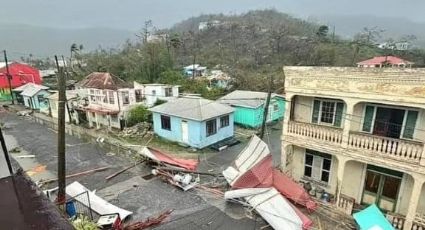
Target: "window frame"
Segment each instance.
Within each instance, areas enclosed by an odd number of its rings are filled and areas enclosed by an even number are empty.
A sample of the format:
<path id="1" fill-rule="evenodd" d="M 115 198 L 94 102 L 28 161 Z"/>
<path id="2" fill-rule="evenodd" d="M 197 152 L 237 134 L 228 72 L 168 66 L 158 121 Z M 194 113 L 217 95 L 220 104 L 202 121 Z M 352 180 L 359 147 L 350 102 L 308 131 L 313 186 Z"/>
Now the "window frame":
<path id="1" fill-rule="evenodd" d="M 130 95 L 129 91 L 121 91 L 122 103 L 124 105 L 129 105 L 130 103 Z"/>
<path id="2" fill-rule="evenodd" d="M 230 117 L 227 113 L 227 115 L 221 116 L 220 119 L 220 128 L 224 128 L 230 126 Z M 224 126 L 223 124 L 224 122 Z"/>
<path id="3" fill-rule="evenodd" d="M 337 128 L 343 128 L 343 120 L 344 114 L 346 110 L 346 105 L 343 101 L 334 99 L 320 98 L 313 98 L 311 107 L 310 122 L 310 123 L 315 124 L 321 125 L 330 126 Z M 333 115 L 332 118 L 332 123 L 323 122 L 321 121 L 322 117 L 322 114 L 323 102 L 330 102 L 334 103 Z M 340 126 L 335 126 L 335 122 L 336 120 L 338 103 L 342 103 L 343 105 L 342 115 L 341 122 Z M 319 101 L 319 110 L 317 123 L 313 123 L 314 107 L 314 103 L 315 101 Z"/>
<path id="4" fill-rule="evenodd" d="M 108 100 L 109 104 L 114 105 L 115 103 L 115 98 L 114 91 L 108 91 Z"/>
<path id="5" fill-rule="evenodd" d="M 404 110 L 403 121 L 400 133 L 399 139 L 406 140 L 411 140 L 409 141 L 415 140 L 416 127 L 418 127 L 418 123 L 421 118 L 422 114 L 420 109 L 412 108 L 408 107 L 408 108 L 404 107 L 396 106 L 385 105 L 369 103 L 365 103 L 363 109 L 361 120 L 360 132 L 370 134 L 372 135 L 373 131 L 374 131 L 377 112 L 377 111 L 379 107 L 384 108 L 397 109 Z M 413 131 L 412 138 L 405 138 L 403 135 L 405 130 L 408 113 L 410 111 L 414 111 L 418 113 L 417 118 L 415 123 L 415 127 Z M 372 119 L 370 131 L 365 131 L 363 130 L 363 126 L 365 121 L 366 111 L 366 106 L 370 106 L 374 108 L 374 111 Z"/>
<path id="6" fill-rule="evenodd" d="M 163 130 L 171 131 L 171 117 L 166 115 L 160 115 L 161 127 L 162 131 Z M 166 127 L 167 125 L 165 124 L 168 124 L 168 127 Z"/>
<path id="7" fill-rule="evenodd" d="M 308 149 L 305 150 L 304 163 L 303 161 L 304 168 L 303 177 L 315 182 L 327 185 L 330 185 L 332 178 L 332 169 L 334 164 L 332 155 L 325 153 Z M 315 179 L 313 174 L 315 170 L 314 169 L 314 164 L 315 156 L 320 158 L 321 158 L 320 171 L 319 169 L 320 174 L 315 176 L 321 179 Z M 325 159 L 330 161 L 330 165 L 329 169 L 323 169 L 324 165 Z M 327 172 L 328 174 L 328 181 L 324 181 L 322 180 L 322 176 L 323 172 Z M 309 167 L 311 170 L 311 176 L 307 176 L 306 173 L 305 167 Z M 307 156 L 311 156 L 312 158 L 312 163 L 311 165 L 307 165 Z"/>
<path id="8" fill-rule="evenodd" d="M 213 119 L 207 120 L 205 124 L 206 124 L 206 137 L 212 136 L 216 134 L 217 132 L 217 119 L 215 118 Z M 209 132 L 209 128 L 208 127 L 210 122 L 214 122 L 211 124 L 215 124 L 213 126 L 213 132 Z"/>

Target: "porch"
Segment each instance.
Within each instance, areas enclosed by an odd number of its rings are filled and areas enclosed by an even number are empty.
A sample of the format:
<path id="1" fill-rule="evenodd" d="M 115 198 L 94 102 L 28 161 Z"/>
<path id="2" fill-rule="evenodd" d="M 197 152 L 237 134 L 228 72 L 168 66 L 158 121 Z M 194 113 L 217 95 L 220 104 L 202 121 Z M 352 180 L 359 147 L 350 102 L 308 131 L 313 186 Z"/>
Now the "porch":
<path id="1" fill-rule="evenodd" d="M 311 145 L 317 144 L 318 145 L 323 144 L 349 151 L 355 155 L 357 155 L 373 159 L 379 158 L 392 159 L 398 162 L 402 162 L 415 165 L 419 165 L 422 159 L 425 159 L 424 147 L 424 143 L 419 141 L 400 139 L 374 135 L 360 132 L 350 131 L 348 138 L 343 138 L 343 129 L 302 122 L 290 121 L 288 124 L 288 135 L 295 137 L 300 140 Z"/>

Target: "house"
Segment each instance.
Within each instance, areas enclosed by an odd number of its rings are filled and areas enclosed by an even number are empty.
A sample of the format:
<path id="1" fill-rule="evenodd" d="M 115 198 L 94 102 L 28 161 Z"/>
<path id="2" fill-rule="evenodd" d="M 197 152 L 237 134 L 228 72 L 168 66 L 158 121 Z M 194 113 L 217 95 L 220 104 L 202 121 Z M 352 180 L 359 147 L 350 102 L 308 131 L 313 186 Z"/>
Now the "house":
<path id="1" fill-rule="evenodd" d="M 234 128 L 233 123 L 233 115 L 234 109 L 229 106 L 225 105 L 209 100 L 197 97 L 182 97 L 170 102 L 159 105 L 149 109 L 153 114 L 153 125 L 155 134 L 168 140 L 181 143 L 196 148 L 201 149 L 208 146 L 229 138 L 233 137 Z"/>
<path id="2" fill-rule="evenodd" d="M 78 84 L 77 94 L 87 96 L 86 103 L 77 107 L 76 109 L 85 113 L 84 116 L 78 116 L 88 122 L 89 127 L 94 127 L 99 128 L 103 127 L 114 128 L 123 128 L 125 125 L 125 117 L 126 113 L 132 104 L 136 103 L 136 99 L 134 87 L 133 85 L 129 84 L 115 75 L 105 72 L 92 72 Z"/>
<path id="3" fill-rule="evenodd" d="M 205 76 L 207 69 L 207 67 L 200 66 L 199 64 L 195 64 L 184 67 L 183 70 L 184 74 L 189 77 L 193 77 Z"/>
<path id="4" fill-rule="evenodd" d="M 149 107 L 154 106 L 157 101 L 159 100 L 164 101 L 168 101 L 176 99 L 179 95 L 179 90 L 180 86 L 176 85 L 158 84 L 146 84 L 142 85 L 143 89 L 141 95 L 143 95 L 144 101 L 145 101 L 145 105 Z M 142 88 L 139 86 L 135 85 L 136 90 Z"/>
<path id="5" fill-rule="evenodd" d="M 396 221 L 406 229 L 419 229 L 425 227 L 421 221 L 425 208 L 425 69 L 383 68 L 378 71 L 373 68 L 335 67 L 284 67 L 286 99 L 289 103 L 285 110 L 282 138 L 281 169 L 296 180 L 311 185 L 311 193 L 324 191 L 335 196 L 334 209 L 351 216 L 354 204 L 364 207 L 374 204 L 386 213 L 387 218 L 391 221 Z"/>
<path id="6" fill-rule="evenodd" d="M 40 85 L 42 81 L 39 70 L 29 65 L 22 63 L 16 62 L 12 62 L 8 64 L 9 68 L 9 72 L 11 76 L 10 82 L 11 84 L 11 88 L 13 89 L 17 87 L 21 86 L 27 83 L 32 83 Z M 7 77 L 7 70 L 5 62 L 0 62 L 0 100 L 11 100 L 9 86 L 9 81 Z"/>
<path id="7" fill-rule="evenodd" d="M 48 103 L 47 98 L 50 94 L 50 93 L 47 89 L 49 88 L 48 87 L 32 83 L 28 83 L 24 85 L 15 89 L 14 90 L 14 94 L 17 95 L 17 101 L 24 104 L 25 107 L 36 110 L 41 110 L 47 108 L 48 108 Z"/>
<path id="8" fill-rule="evenodd" d="M 75 101 L 78 97 L 78 93 L 74 90 L 67 90 L 66 93 L 66 98 L 67 102 L 65 104 L 65 122 L 69 122 L 74 120 L 78 120 L 75 116 L 77 115 L 73 109 L 72 101 Z M 59 95 L 59 93 L 57 92 L 53 92 L 52 94 L 47 97 L 49 105 L 49 108 L 46 112 L 54 118 L 58 118 Z"/>
<path id="9" fill-rule="evenodd" d="M 392 50 L 405 51 L 411 48 L 412 46 L 410 42 L 404 41 L 400 41 L 402 42 L 385 42 L 378 45 L 378 48 L 383 49 L 388 49 Z"/>
<path id="10" fill-rule="evenodd" d="M 263 121 L 264 109 L 267 97 L 267 93 L 263 92 L 236 90 L 226 95 L 218 100 L 220 103 L 229 105 L 235 108 L 234 119 L 235 123 L 246 127 L 255 128 L 260 127 Z M 285 109 L 285 99 L 283 96 L 276 94 L 272 94 L 268 111 L 267 122 L 275 121 L 283 118 Z"/>
<path id="11" fill-rule="evenodd" d="M 357 64 L 358 67 L 369 67 L 373 68 L 392 67 L 407 67 L 411 68 L 414 63 L 409 61 L 407 61 L 398 57 L 392 56 L 378 56 L 371 59 L 365 60 L 358 63 Z"/>

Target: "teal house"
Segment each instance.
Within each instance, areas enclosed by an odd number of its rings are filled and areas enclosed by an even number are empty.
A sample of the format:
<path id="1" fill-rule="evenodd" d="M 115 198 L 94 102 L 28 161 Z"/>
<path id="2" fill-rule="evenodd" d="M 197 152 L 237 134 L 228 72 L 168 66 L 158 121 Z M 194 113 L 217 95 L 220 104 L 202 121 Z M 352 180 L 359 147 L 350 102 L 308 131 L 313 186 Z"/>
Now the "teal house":
<path id="1" fill-rule="evenodd" d="M 235 109 L 234 116 L 234 122 L 239 125 L 244 127 L 253 128 L 257 128 L 261 126 L 263 119 L 264 109 L 267 97 L 267 93 L 263 92 L 249 91 L 236 90 L 219 99 L 218 102 L 231 106 Z M 269 106 L 267 118 L 267 122 L 277 121 L 283 119 L 284 114 L 285 110 L 285 98 L 281 95 L 276 94 L 272 94 Z"/>
<path id="2" fill-rule="evenodd" d="M 49 107 L 47 98 L 50 94 L 50 92 L 46 90 L 49 88 L 45 86 L 28 83 L 22 88 L 22 92 L 18 93 L 17 96 L 17 101 L 24 104 L 26 106 L 25 107 L 36 110 L 45 109 Z M 15 88 L 15 92 L 20 92 L 16 90 Z"/>
<path id="3" fill-rule="evenodd" d="M 152 113 L 153 122 L 153 126 L 155 134 L 165 139 L 183 144 L 194 148 L 201 149 L 226 139 L 233 137 L 234 133 L 233 108 L 213 101 L 197 97 L 182 97 L 154 107 L 149 109 Z"/>

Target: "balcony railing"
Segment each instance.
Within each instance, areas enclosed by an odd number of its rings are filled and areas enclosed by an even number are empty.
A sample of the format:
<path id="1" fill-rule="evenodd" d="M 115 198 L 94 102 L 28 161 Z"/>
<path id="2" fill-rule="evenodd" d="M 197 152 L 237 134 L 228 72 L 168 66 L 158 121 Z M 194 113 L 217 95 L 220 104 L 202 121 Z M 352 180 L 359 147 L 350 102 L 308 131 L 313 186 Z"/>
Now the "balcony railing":
<path id="1" fill-rule="evenodd" d="M 288 132 L 295 135 L 314 139 L 339 144 L 342 142 L 342 130 L 337 128 L 306 123 L 296 122 L 289 122 L 288 128 Z"/>
<path id="2" fill-rule="evenodd" d="M 369 153 L 375 154 L 379 154 L 386 157 L 390 157 L 399 160 L 407 161 L 415 163 L 419 163 L 422 153 L 423 147 L 423 143 L 412 141 L 377 136 L 361 133 L 357 133 L 351 132 L 349 138 L 348 147 L 354 149 L 360 149 L 365 150 Z"/>
<path id="3" fill-rule="evenodd" d="M 415 141 L 390 138 L 356 132 L 350 132 L 348 139 L 348 143 L 343 143 L 343 133 L 342 129 L 332 127 L 300 122 L 290 121 L 288 125 L 288 135 L 309 139 L 313 141 L 322 141 L 327 144 L 336 145 L 341 145 L 346 144 L 347 148 L 351 150 L 357 150 L 359 154 L 368 155 L 373 157 L 378 156 L 391 158 L 396 160 L 415 164 L 419 164 L 421 161 L 424 143 Z"/>
<path id="4" fill-rule="evenodd" d="M 408 230 L 404 228 L 405 222 L 405 216 L 393 213 L 388 213 L 387 212 L 386 217 L 388 220 L 396 230 Z M 418 214 L 417 214 L 415 219 L 413 222 L 411 229 L 408 229 L 411 230 L 425 230 L 425 225 L 422 218 L 418 217 L 420 215 Z"/>

